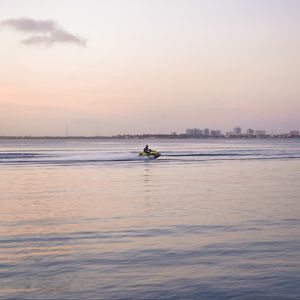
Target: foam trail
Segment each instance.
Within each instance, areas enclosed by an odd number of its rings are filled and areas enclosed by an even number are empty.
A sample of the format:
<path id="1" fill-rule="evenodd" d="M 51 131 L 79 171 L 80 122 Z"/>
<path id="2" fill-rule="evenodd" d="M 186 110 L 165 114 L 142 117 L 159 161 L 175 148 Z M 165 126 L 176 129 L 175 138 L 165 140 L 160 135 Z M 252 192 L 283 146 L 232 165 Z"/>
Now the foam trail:
<path id="1" fill-rule="evenodd" d="M 87 142 L 80 140 L 53 141 L 46 140 L 28 141 L 8 140 L 1 143 L 0 158 L 0 165 L 11 164 L 19 165 L 38 164 L 62 165 L 85 164 L 93 164 L 111 162 L 121 162 L 136 163 L 154 160 L 137 156 L 143 145 L 141 141 L 123 141 L 118 140 L 112 141 L 105 141 L 91 140 Z M 300 156 L 299 143 L 287 141 L 283 143 L 264 141 L 255 145 L 249 142 L 227 143 L 223 142 L 220 144 L 217 142 L 212 143 L 186 142 L 180 141 L 174 142 L 160 140 L 155 142 L 154 148 L 159 150 L 162 156 L 156 160 L 162 163 L 191 163 L 242 160 L 283 159 L 299 159 Z"/>

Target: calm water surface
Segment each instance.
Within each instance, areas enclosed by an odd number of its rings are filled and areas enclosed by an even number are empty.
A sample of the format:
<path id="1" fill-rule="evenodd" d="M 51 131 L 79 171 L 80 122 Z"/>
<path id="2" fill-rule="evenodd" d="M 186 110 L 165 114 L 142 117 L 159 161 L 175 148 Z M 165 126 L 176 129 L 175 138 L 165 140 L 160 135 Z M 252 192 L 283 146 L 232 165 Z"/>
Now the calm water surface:
<path id="1" fill-rule="evenodd" d="M 127 140 L 92 140 L 0 140 L 0 298 L 5 299 L 237 299 L 300 299 L 300 139 L 268 140 Z M 146 143 L 162 152 L 162 157 L 153 161 L 140 160 L 136 154 Z"/>

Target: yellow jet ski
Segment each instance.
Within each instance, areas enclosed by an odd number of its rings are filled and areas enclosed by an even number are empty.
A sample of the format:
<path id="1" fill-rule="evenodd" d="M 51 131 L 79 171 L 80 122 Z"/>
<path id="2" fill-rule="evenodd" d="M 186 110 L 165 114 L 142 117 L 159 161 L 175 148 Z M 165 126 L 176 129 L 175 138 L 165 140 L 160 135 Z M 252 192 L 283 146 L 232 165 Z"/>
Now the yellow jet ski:
<path id="1" fill-rule="evenodd" d="M 155 150 L 150 150 L 150 152 L 141 151 L 139 154 L 139 158 L 140 157 L 151 159 L 155 159 L 159 157 L 160 156 L 162 155 L 157 151 Z"/>

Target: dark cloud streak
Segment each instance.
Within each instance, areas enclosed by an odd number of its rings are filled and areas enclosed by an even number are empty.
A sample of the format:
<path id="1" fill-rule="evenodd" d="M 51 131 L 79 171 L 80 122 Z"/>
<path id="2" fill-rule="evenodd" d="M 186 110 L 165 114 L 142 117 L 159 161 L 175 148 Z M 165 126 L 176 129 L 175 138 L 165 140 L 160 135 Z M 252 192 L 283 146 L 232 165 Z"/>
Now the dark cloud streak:
<path id="1" fill-rule="evenodd" d="M 48 35 L 35 35 L 23 40 L 22 41 L 23 44 L 27 45 L 44 44 L 48 46 L 50 46 L 56 43 L 73 43 L 81 46 L 85 46 L 86 42 L 86 41 L 79 37 L 69 33 L 63 30 L 58 30 Z"/>
<path id="2" fill-rule="evenodd" d="M 29 33 L 36 32 L 42 32 L 46 33 L 56 31 L 54 30 L 60 29 L 58 25 L 55 21 L 51 20 L 35 20 L 27 18 L 20 18 L 18 19 L 8 19 L 1 22 L 2 25 L 10 26 L 11 27 L 18 31 L 25 32 L 31 32 Z"/>
<path id="3" fill-rule="evenodd" d="M 25 33 L 35 33 L 35 34 L 21 41 L 23 44 L 28 45 L 44 44 L 45 45 L 50 46 L 56 43 L 71 43 L 76 44 L 80 46 L 86 46 L 86 40 L 65 30 L 56 22 L 52 20 L 36 20 L 28 18 L 20 18 L 18 19 L 10 19 L 4 20 L 0 22 L 1 25 L 10 27 L 17 31 Z M 40 33 L 40 35 L 36 35 L 36 33 Z"/>

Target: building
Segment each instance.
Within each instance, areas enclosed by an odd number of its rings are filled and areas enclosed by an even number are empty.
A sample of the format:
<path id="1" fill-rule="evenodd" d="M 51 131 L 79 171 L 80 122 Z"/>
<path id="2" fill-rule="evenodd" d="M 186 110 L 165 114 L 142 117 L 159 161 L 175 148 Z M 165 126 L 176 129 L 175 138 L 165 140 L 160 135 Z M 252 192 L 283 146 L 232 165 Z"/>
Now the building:
<path id="1" fill-rule="evenodd" d="M 252 129 L 247 129 L 246 134 L 250 136 L 253 136 L 254 134 L 254 130 Z"/>
<path id="2" fill-rule="evenodd" d="M 203 135 L 203 131 L 201 129 L 197 128 L 192 128 L 194 129 L 186 129 L 186 135 L 194 137 L 199 137 Z"/>
<path id="3" fill-rule="evenodd" d="M 193 135 L 193 129 L 186 129 L 186 135 L 191 136 Z"/>
<path id="4" fill-rule="evenodd" d="M 221 130 L 211 130 L 210 136 L 211 135 L 213 137 L 221 137 L 222 135 L 222 134 Z"/>
<path id="5" fill-rule="evenodd" d="M 207 128 L 205 128 L 204 131 L 204 136 L 206 136 L 206 137 L 210 135 L 210 130 Z"/>
<path id="6" fill-rule="evenodd" d="M 240 127 L 236 127 L 232 129 L 234 130 L 233 131 L 234 135 L 241 135 L 242 131 Z"/>
<path id="7" fill-rule="evenodd" d="M 264 136 L 266 135 L 266 131 L 264 130 L 255 130 L 255 135 L 259 137 Z"/>

